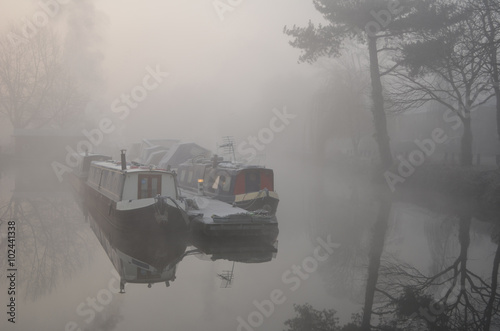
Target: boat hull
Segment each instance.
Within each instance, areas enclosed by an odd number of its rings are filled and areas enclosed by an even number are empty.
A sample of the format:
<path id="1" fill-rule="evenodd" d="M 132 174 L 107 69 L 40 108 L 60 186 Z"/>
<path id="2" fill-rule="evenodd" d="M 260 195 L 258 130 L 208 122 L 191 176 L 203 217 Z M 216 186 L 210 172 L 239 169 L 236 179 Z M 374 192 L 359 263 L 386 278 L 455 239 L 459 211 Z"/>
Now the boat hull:
<path id="1" fill-rule="evenodd" d="M 187 226 L 179 208 L 166 204 L 163 211 L 160 211 L 156 203 L 152 203 L 141 207 L 124 210 L 117 208 L 117 202 L 87 185 L 84 195 L 87 203 L 87 207 L 91 208 L 106 218 L 111 224 L 117 228 L 126 229 L 139 229 L 143 230 L 159 226 L 169 228 L 182 228 Z"/>
<path id="2" fill-rule="evenodd" d="M 214 219 L 213 222 L 208 222 L 203 219 L 203 217 L 192 217 L 190 224 L 191 232 L 196 235 L 202 235 L 207 237 L 228 238 L 256 238 L 273 241 L 277 239 L 279 232 L 278 223 L 275 217 L 260 219 L 257 217 L 246 217 L 242 219 L 238 219 L 232 216 L 228 221 Z"/>
<path id="3" fill-rule="evenodd" d="M 236 195 L 234 199 L 233 205 L 246 210 L 251 211 L 264 210 L 273 215 L 276 213 L 279 202 L 278 195 L 274 192 L 263 190 L 263 191 L 248 193 L 246 194 Z"/>

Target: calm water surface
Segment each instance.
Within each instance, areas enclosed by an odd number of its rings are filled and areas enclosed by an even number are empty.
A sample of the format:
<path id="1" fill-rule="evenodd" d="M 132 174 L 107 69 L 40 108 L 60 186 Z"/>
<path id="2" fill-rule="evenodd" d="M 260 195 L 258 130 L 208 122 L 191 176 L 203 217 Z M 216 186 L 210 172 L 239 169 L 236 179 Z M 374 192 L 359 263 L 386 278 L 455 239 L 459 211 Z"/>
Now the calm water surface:
<path id="1" fill-rule="evenodd" d="M 380 208 L 376 198 L 359 177 L 337 172 L 331 165 L 319 166 L 300 160 L 289 160 L 284 156 L 276 156 L 267 164 L 275 170 L 275 187 L 281 198 L 277 214 L 280 231 L 278 242 L 262 244 L 243 242 L 196 242 L 178 232 L 169 236 L 129 234 L 111 229 L 91 211 L 83 211 L 79 202 L 66 187 L 50 180 L 50 171 L 38 174 L 26 169 L 3 169 L 0 179 L 1 250 L 0 289 L 4 310 L 0 323 L 0 330 L 283 330 L 285 321 L 295 316 L 293 305 L 309 303 L 316 309 L 335 309 L 342 324 L 349 322 L 352 314 L 362 309 L 375 219 Z M 383 254 L 384 265 L 379 276 L 380 287 L 400 291 L 392 282 L 399 284 L 413 281 L 411 276 L 389 266 L 405 266 L 405 270 L 432 276 L 455 262 L 461 251 L 460 235 L 466 225 L 470 235 L 467 257 L 469 274 L 490 282 L 493 259 L 498 241 L 492 240 L 499 227 L 472 217 L 465 220 L 456 215 L 408 201 L 392 202 Z M 16 220 L 16 325 L 7 321 L 7 221 Z M 119 293 L 120 279 L 115 267 L 120 259 L 140 283 L 125 283 L 124 293 Z M 442 288 L 435 287 L 427 289 L 435 298 L 444 293 Z M 142 271 L 154 267 L 164 270 L 163 275 Z M 334 248 L 325 248 L 326 242 L 335 242 Z M 382 295 L 377 302 L 385 302 Z"/>

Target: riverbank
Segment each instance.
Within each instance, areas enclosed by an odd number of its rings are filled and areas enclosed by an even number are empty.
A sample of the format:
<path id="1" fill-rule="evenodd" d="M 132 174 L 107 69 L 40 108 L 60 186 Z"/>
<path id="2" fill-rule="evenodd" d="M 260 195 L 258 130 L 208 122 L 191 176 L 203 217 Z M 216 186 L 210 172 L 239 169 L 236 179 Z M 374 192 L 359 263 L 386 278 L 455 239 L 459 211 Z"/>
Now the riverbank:
<path id="1" fill-rule="evenodd" d="M 429 209 L 438 210 L 449 210 L 449 206 L 453 206 L 457 215 L 464 215 L 469 214 L 483 221 L 492 222 L 500 222 L 500 170 L 485 170 L 456 166 L 432 165 L 424 165 L 403 183 L 396 193 L 397 199 L 408 200 L 422 204 Z"/>
<path id="2" fill-rule="evenodd" d="M 399 181 L 393 186 L 394 190 L 391 194 L 394 201 L 414 202 L 432 210 L 445 212 L 451 208 L 458 214 L 470 214 L 484 221 L 500 221 L 500 173 L 500 169 L 491 170 L 479 167 L 463 167 L 456 165 L 423 164 L 415 169 L 411 174 Z M 335 170 L 350 176 L 353 181 L 360 183 L 371 183 L 372 193 L 378 194 L 390 187 L 390 182 L 380 176 L 381 171 L 377 169 L 376 163 L 351 157 L 338 157 L 328 162 Z M 397 169 L 392 169 L 394 174 L 398 174 Z"/>

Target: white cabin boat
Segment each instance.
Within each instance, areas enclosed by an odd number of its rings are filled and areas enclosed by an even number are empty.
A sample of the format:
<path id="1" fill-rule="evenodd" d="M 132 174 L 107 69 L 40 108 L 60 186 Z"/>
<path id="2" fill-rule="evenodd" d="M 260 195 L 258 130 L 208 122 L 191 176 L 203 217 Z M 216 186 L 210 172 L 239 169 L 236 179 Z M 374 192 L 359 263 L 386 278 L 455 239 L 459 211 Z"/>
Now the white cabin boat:
<path id="1" fill-rule="evenodd" d="M 170 224 L 188 224 L 189 220 L 183 207 L 184 201 L 179 197 L 175 173 L 150 166 L 144 166 L 132 163 L 126 163 L 124 155 L 122 151 L 122 161 L 93 161 L 90 165 L 87 181 L 87 200 L 92 208 L 99 211 L 117 226 L 134 227 L 134 226 L 147 227 L 154 221 L 163 225 Z"/>

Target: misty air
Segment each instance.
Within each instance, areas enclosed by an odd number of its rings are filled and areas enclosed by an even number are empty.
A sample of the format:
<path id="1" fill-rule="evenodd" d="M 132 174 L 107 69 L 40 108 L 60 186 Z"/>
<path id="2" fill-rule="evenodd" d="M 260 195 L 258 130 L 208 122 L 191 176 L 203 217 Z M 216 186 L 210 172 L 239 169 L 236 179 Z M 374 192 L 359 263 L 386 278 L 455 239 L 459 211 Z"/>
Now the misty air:
<path id="1" fill-rule="evenodd" d="M 61 0 L 0 1 L 0 266 L 1 330 L 122 331 L 199 330 L 222 331 L 411 331 L 500 330 L 500 0 L 252 0 L 163 1 Z"/>

